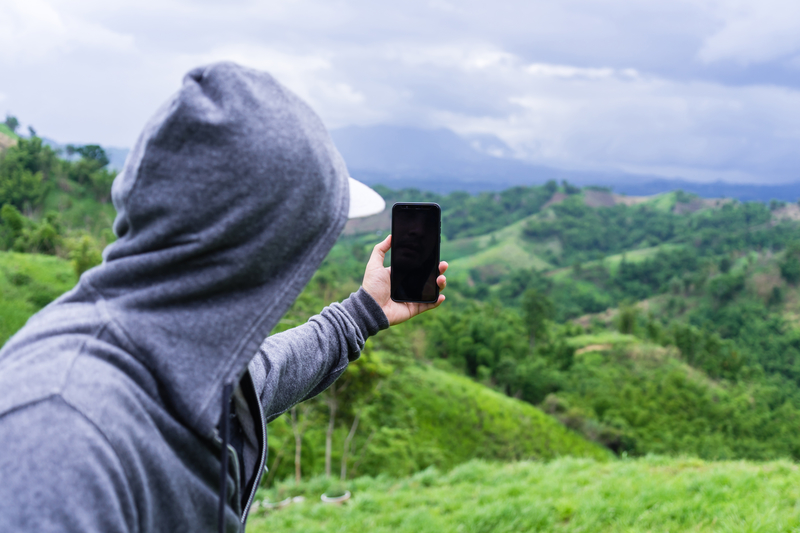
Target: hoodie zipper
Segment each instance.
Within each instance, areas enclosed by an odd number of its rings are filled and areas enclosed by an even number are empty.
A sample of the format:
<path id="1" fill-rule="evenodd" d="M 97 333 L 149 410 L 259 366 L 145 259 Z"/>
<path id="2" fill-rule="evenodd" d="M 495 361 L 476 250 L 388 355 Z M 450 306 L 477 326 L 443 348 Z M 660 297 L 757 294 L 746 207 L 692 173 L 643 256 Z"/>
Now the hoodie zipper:
<path id="1" fill-rule="evenodd" d="M 266 435 L 266 425 L 263 412 L 263 408 L 261 404 L 260 398 L 256 397 L 256 403 L 258 406 L 258 420 L 261 431 L 261 450 L 259 462 L 257 470 L 256 478 L 253 483 L 252 487 L 242 514 L 241 522 L 244 525 L 246 521 L 249 510 L 251 506 L 263 473 L 266 461 L 267 444 Z"/>

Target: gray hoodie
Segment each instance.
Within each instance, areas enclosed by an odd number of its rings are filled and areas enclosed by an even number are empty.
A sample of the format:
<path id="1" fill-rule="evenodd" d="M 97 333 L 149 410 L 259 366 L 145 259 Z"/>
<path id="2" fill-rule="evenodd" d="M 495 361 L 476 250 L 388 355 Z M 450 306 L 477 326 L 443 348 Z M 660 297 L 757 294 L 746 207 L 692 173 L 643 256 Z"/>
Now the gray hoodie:
<path id="1" fill-rule="evenodd" d="M 86 532 L 215 531 L 219 515 L 227 532 L 241 529 L 266 459 L 266 422 L 330 385 L 362 349 L 366 338 L 389 325 L 379 306 L 363 289 L 297 328 L 268 338 L 268 334 L 298 295 L 335 242 L 346 220 L 349 200 L 346 168 L 321 121 L 307 105 L 267 74 L 223 63 L 190 71 L 181 88 L 149 121 L 113 186 L 112 196 L 118 215 L 113 228 L 119 239 L 105 250 L 103 264 L 85 273 L 76 287 L 36 315 L 0 350 L 0 531 L 65 531 Z M 227 400 L 225 390 L 237 389 L 235 404 L 245 441 L 237 454 L 231 449 L 223 513 L 218 512 L 222 443 L 218 423 Z"/>

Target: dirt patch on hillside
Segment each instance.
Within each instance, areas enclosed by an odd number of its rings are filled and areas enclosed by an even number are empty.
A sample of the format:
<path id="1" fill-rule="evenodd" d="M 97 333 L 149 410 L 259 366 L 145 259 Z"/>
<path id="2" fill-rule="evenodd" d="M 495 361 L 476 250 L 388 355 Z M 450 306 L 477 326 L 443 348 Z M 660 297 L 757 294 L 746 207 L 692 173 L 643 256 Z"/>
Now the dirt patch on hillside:
<path id="1" fill-rule="evenodd" d="M 639 204 L 644 203 L 653 198 L 653 196 L 626 196 L 617 194 L 613 194 L 614 198 L 615 204 L 620 204 L 628 206 L 638 205 Z"/>
<path id="2" fill-rule="evenodd" d="M 763 272 L 753 275 L 752 280 L 753 287 L 756 293 L 761 299 L 766 300 L 770 297 L 774 288 L 783 286 L 783 280 L 778 269 L 774 268 L 767 272 Z"/>
<path id="3" fill-rule="evenodd" d="M 610 344 L 592 344 L 576 350 L 575 355 L 579 355 L 584 353 L 593 352 L 598 352 L 611 350 L 614 347 Z"/>
<path id="4" fill-rule="evenodd" d="M 603 324 L 608 325 L 612 323 L 618 314 L 618 308 L 608 308 L 606 311 L 598 313 L 587 314 L 572 320 L 572 322 L 581 326 L 588 331 L 594 321 L 597 321 Z"/>
<path id="5" fill-rule="evenodd" d="M 772 212 L 772 217 L 773 221 L 780 221 L 785 220 L 796 221 L 800 220 L 800 206 L 794 203 L 791 203 L 779 208 Z"/>
<path id="6" fill-rule="evenodd" d="M 585 204 L 590 207 L 611 207 L 616 205 L 614 194 L 606 191 L 584 190 L 584 196 Z"/>
<path id="7" fill-rule="evenodd" d="M 607 326 L 613 325 L 619 313 L 619 308 L 609 308 L 602 312 L 596 313 L 586 314 L 572 320 L 572 322 L 581 326 L 585 329 L 590 328 L 593 322 L 597 321 Z M 646 314 L 658 304 L 653 302 L 654 299 L 659 297 L 655 297 L 636 302 L 633 306 L 639 313 Z"/>
<path id="8" fill-rule="evenodd" d="M 557 192 L 543 205 L 542 209 L 545 209 L 550 206 L 563 202 L 568 196 L 566 193 Z"/>
<path id="9" fill-rule="evenodd" d="M 584 192 L 585 204 L 590 207 L 612 207 L 616 205 L 622 205 L 631 206 L 643 203 L 653 198 L 653 196 L 626 196 L 605 191 L 586 190 Z"/>
<path id="10" fill-rule="evenodd" d="M 2 133 L 0 133 L 0 150 L 4 150 L 13 146 L 17 146 L 17 140 Z"/>
<path id="11" fill-rule="evenodd" d="M 732 199 L 722 198 L 714 198 L 706 199 L 697 197 L 688 202 L 677 202 L 673 208 L 673 213 L 681 215 L 686 214 L 691 214 L 706 208 L 719 208 L 728 203 L 732 202 Z"/>
<path id="12" fill-rule="evenodd" d="M 390 209 L 386 209 L 378 214 L 367 217 L 348 220 L 343 231 L 344 235 L 352 235 L 368 233 L 381 233 L 390 231 L 391 227 L 391 213 Z"/>
<path id="13" fill-rule="evenodd" d="M 678 215 L 691 214 L 701 210 L 706 207 L 703 199 L 699 198 L 694 198 L 688 202 L 676 202 L 672 210 L 673 213 Z"/>

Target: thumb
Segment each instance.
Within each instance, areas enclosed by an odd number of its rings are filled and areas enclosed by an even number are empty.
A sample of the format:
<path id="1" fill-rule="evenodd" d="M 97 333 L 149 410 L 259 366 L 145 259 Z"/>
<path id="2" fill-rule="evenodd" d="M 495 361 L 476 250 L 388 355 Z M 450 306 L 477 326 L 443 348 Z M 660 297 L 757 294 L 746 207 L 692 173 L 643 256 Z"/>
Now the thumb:
<path id="1" fill-rule="evenodd" d="M 384 261 L 386 253 L 391 249 L 391 233 L 385 240 L 375 245 L 372 252 L 367 265 L 367 270 L 380 269 L 384 268 Z"/>

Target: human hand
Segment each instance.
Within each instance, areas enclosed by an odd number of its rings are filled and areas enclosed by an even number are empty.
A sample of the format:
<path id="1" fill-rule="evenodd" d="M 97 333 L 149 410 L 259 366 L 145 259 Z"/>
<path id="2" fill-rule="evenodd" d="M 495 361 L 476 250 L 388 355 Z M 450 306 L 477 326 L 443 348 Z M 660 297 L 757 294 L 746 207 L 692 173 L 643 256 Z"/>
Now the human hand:
<path id="1" fill-rule="evenodd" d="M 388 319 L 390 326 L 403 322 L 421 313 L 439 306 L 445 300 L 445 296 L 440 294 L 436 303 L 422 303 L 396 302 L 391 299 L 391 288 L 390 267 L 384 267 L 385 255 L 391 247 L 391 234 L 383 241 L 375 245 L 367 265 L 362 285 L 364 289 L 381 307 Z M 446 278 L 443 274 L 448 268 L 447 262 L 441 261 L 439 265 L 439 275 L 436 281 L 440 292 L 444 290 L 446 285 Z"/>

